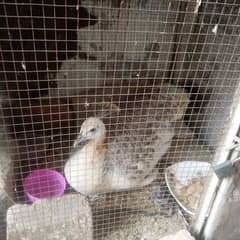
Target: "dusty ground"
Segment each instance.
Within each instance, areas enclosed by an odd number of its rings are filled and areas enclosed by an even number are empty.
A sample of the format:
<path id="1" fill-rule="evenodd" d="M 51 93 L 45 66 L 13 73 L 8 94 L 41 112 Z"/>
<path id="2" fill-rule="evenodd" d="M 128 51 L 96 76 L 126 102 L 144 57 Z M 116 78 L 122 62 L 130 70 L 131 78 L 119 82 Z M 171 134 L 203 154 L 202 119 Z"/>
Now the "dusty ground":
<path id="1" fill-rule="evenodd" d="M 83 222 L 83 218 L 73 218 L 72 221 L 66 221 L 65 223 L 53 224 L 36 228 L 30 224 L 17 223 L 18 227 L 21 225 L 21 230 L 14 231 L 14 227 L 9 233 L 8 240 L 30 240 L 34 239 L 39 240 L 43 239 L 56 240 L 76 240 L 81 239 L 111 240 L 157 240 L 167 235 L 175 232 L 183 228 L 185 228 L 182 217 L 176 213 L 173 216 L 165 217 L 158 215 L 146 215 L 142 214 L 122 215 L 121 220 L 113 219 L 108 224 L 95 226 L 95 234 L 93 238 L 91 236 L 92 227 Z M 87 229 L 89 235 L 87 238 L 86 234 Z"/>
<path id="2" fill-rule="evenodd" d="M 117 230 L 112 232 L 103 239 L 106 240 L 159 240 L 160 238 L 184 228 L 183 219 L 177 214 L 170 217 L 160 217 L 159 215 L 151 216 L 137 215 L 131 219 L 132 224 L 121 225 L 121 228 Z"/>

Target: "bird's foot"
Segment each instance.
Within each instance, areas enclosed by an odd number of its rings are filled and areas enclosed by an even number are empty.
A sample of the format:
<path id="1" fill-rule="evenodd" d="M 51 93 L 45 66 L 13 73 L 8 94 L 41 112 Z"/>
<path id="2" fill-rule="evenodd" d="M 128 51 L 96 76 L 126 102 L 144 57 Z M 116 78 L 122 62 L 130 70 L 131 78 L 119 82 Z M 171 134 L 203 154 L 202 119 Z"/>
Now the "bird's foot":
<path id="1" fill-rule="evenodd" d="M 99 199 L 100 195 L 101 194 L 90 194 L 92 195 L 88 195 L 89 202 L 90 201 L 95 201 Z"/>

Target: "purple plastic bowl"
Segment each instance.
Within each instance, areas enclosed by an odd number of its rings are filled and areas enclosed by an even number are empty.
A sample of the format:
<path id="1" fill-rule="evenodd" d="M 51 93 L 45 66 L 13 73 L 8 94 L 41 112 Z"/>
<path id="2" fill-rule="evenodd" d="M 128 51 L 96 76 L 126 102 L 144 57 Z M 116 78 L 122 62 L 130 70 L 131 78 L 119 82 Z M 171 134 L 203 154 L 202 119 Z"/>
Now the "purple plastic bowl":
<path id="1" fill-rule="evenodd" d="M 64 192 L 66 187 L 66 182 L 64 177 L 58 172 L 53 170 L 47 169 L 43 169 L 39 170 L 36 170 L 31 172 L 24 180 L 24 181 L 23 185 L 25 194 L 29 201 L 33 203 L 37 200 L 46 198 L 57 197 L 63 195 Z"/>

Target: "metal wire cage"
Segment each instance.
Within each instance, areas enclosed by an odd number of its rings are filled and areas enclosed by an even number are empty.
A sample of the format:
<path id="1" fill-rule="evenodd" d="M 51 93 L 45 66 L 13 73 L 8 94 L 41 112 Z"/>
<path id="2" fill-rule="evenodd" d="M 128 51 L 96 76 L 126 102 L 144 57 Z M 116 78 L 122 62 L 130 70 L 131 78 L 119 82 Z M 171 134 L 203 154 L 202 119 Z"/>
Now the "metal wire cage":
<path id="1" fill-rule="evenodd" d="M 227 133 L 239 87 L 239 13 L 240 5 L 237 0 L 121 0 L 67 0 L 3 0 L 0 4 L 0 102 L 1 106 L 0 121 L 1 142 L 0 167 L 1 240 L 8 235 L 8 239 L 89 239 L 159 239 L 167 234 L 188 226 L 199 207 L 201 195 L 209 179 L 209 170 L 219 150 L 224 147 L 224 137 Z"/>

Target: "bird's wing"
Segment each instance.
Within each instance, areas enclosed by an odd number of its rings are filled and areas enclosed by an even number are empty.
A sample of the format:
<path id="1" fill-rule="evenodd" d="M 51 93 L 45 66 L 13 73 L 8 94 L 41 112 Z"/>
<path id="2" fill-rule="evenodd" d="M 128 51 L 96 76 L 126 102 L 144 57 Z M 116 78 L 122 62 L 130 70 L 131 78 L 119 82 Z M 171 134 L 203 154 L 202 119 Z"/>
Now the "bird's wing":
<path id="1" fill-rule="evenodd" d="M 108 147 L 106 159 L 108 166 L 109 172 L 113 173 L 112 174 L 112 181 L 117 181 L 117 178 L 122 179 L 127 179 L 130 181 L 129 185 L 141 185 L 144 181 L 147 176 L 152 174 L 158 162 L 161 158 L 167 151 L 171 144 L 171 140 L 174 135 L 174 130 L 170 128 L 161 128 L 157 130 L 148 130 L 146 134 L 143 130 L 136 129 L 131 131 L 126 131 L 121 135 L 115 137 L 112 141 L 108 143 Z"/>

